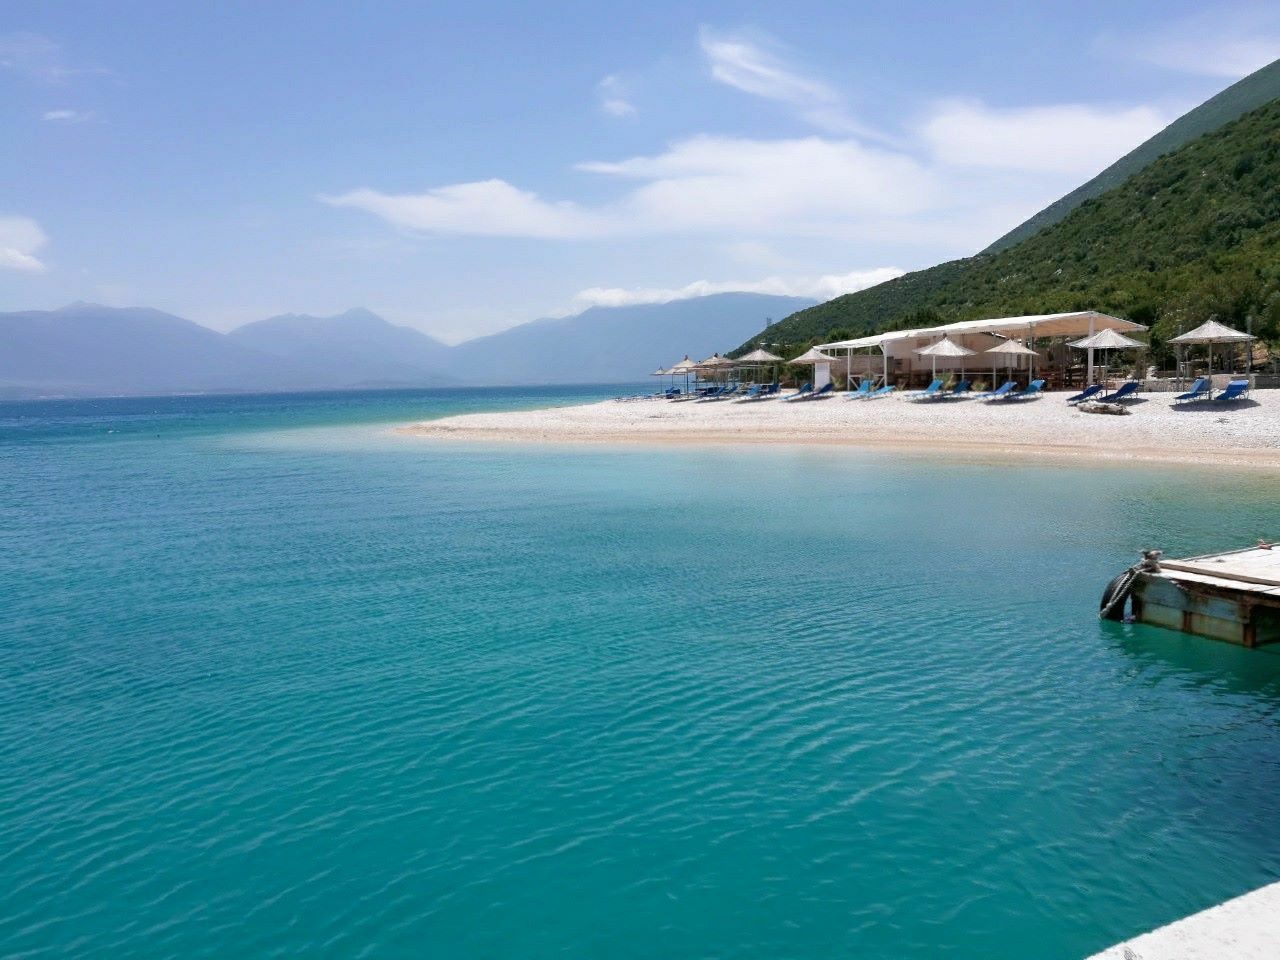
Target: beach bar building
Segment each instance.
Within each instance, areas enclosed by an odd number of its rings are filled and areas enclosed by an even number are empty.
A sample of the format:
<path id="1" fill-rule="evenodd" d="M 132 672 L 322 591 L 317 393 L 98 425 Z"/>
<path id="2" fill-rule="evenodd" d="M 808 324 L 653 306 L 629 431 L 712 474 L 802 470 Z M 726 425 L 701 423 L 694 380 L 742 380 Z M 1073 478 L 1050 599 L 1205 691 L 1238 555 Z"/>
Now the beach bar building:
<path id="1" fill-rule="evenodd" d="M 1071 385 L 1066 374 L 1074 361 L 1067 341 L 1088 337 L 1105 330 L 1127 333 L 1144 333 L 1148 328 L 1135 322 L 1093 311 L 1075 312 L 963 321 L 930 327 L 894 331 L 848 340 L 816 345 L 815 349 L 830 356 L 847 358 L 847 377 L 883 377 L 885 382 L 904 383 L 929 375 L 934 368 L 934 358 L 918 352 L 945 338 L 976 353 L 983 354 L 1011 338 L 1035 350 L 1034 354 L 1016 358 L 1016 369 L 1026 370 L 1028 380 L 1035 371 L 1057 371 L 1061 386 Z M 1095 352 L 1090 348 L 1083 377 L 1085 384 L 1093 381 Z"/>

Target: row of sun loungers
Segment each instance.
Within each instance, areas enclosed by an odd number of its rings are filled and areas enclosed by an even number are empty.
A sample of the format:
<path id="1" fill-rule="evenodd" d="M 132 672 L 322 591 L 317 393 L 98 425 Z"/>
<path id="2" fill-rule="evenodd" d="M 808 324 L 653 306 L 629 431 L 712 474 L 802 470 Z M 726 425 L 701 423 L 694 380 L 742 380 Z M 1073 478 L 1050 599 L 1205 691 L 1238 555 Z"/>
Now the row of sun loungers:
<path id="1" fill-rule="evenodd" d="M 792 394 L 783 395 L 779 383 L 750 385 L 734 383 L 687 392 L 675 387 L 651 396 L 659 399 L 704 402 L 732 399 L 738 402 L 751 402 L 779 398 L 786 402 L 805 401 L 825 398 L 834 395 L 834 384 L 829 382 L 816 391 L 807 382 Z M 925 389 L 900 392 L 902 398 L 915 402 L 932 402 L 959 399 L 972 399 L 996 403 L 1035 399 L 1044 394 L 1044 380 L 1034 380 L 1020 391 L 1012 380 L 993 390 L 974 392 L 969 381 L 963 380 L 947 389 L 941 379 L 934 379 Z M 1249 380 L 1232 380 L 1215 398 L 1209 377 L 1200 377 L 1193 383 L 1188 391 L 1173 397 L 1173 404 L 1201 402 L 1226 403 L 1247 398 L 1250 388 Z M 1102 384 L 1095 384 L 1066 399 L 1066 403 L 1075 405 L 1088 401 L 1116 403 L 1135 398 L 1142 385 L 1136 381 L 1127 381 L 1108 394 Z M 871 380 L 863 380 L 856 389 L 844 394 L 846 400 L 879 399 L 898 392 L 895 386 L 887 385 L 876 388 Z M 641 396 L 618 399 L 646 399 Z"/>
<path id="2" fill-rule="evenodd" d="M 1192 402 L 1209 401 L 1216 403 L 1224 403 L 1247 398 L 1250 388 L 1250 382 L 1246 380 L 1232 380 L 1227 385 L 1215 398 L 1212 394 L 1212 388 L 1210 378 L 1202 377 L 1196 380 L 1188 391 L 1173 398 L 1175 404 Z"/>

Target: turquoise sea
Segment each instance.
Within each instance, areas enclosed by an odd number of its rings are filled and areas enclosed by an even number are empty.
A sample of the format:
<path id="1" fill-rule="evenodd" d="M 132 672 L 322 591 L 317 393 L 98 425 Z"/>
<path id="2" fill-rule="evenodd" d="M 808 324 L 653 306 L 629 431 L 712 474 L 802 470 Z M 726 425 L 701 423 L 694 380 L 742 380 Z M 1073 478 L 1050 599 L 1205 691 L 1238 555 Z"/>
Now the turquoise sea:
<path id="1" fill-rule="evenodd" d="M 1275 480 L 1186 469 L 966 463 L 817 449 L 475 447 L 437 444 L 390 434 L 388 424 L 456 412 L 565 402 L 612 393 L 610 387 L 0 403 L 0 953 L 10 957 L 879 958 L 1074 958 L 1280 877 L 1280 655 L 1095 619 L 1101 587 L 1145 546 L 1193 553 L 1280 535 Z"/>

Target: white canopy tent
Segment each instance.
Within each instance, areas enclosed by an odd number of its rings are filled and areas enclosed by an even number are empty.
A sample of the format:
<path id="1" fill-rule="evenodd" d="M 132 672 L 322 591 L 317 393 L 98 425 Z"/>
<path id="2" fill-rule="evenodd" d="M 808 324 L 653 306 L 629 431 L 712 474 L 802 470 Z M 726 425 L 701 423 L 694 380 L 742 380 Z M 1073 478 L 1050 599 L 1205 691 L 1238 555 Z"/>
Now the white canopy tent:
<path id="1" fill-rule="evenodd" d="M 981 334 L 1024 339 L 1089 336 L 1103 330 L 1114 330 L 1120 332 L 1141 332 L 1148 328 L 1135 322 L 1094 311 L 1076 312 L 962 321 L 931 327 L 896 331 L 819 345 L 817 349 L 824 351 L 867 349 L 879 348 L 884 356 L 884 365 L 886 378 L 890 359 L 909 358 L 919 342 L 942 336 L 958 338 Z M 1088 375 L 1091 382 L 1093 357 L 1090 349 Z"/>

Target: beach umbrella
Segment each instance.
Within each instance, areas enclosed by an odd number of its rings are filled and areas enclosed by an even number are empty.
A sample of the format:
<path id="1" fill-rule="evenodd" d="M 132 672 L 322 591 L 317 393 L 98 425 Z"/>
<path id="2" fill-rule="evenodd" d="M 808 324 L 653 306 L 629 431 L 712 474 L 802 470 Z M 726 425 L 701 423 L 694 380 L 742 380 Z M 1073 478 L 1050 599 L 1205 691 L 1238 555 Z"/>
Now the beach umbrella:
<path id="1" fill-rule="evenodd" d="M 1121 334 L 1113 329 L 1107 328 L 1080 340 L 1069 343 L 1069 347 L 1085 350 L 1101 349 L 1107 351 L 1114 349 L 1138 349 L 1145 348 L 1145 344 Z M 1104 353 L 1104 370 L 1108 363 L 1109 357 Z"/>
<path id="2" fill-rule="evenodd" d="M 1078 341 L 1071 342 L 1069 345 L 1074 348 L 1083 349 L 1122 349 L 1143 348 L 1145 344 L 1119 333 L 1112 329 L 1108 328 Z"/>
<path id="3" fill-rule="evenodd" d="M 712 375 L 719 373 L 726 372 L 734 366 L 734 361 L 716 353 L 695 365 L 695 369 L 700 373 L 704 373 Z"/>
<path id="4" fill-rule="evenodd" d="M 822 364 L 830 364 L 835 362 L 835 358 L 819 350 L 816 347 L 812 347 L 803 354 L 789 361 L 791 364 L 812 365 L 815 367 L 814 381 L 816 384 L 817 378 L 817 365 Z"/>
<path id="5" fill-rule="evenodd" d="M 763 349 L 759 348 L 737 359 L 737 364 L 743 366 L 753 366 L 757 367 L 774 365 L 782 362 L 782 358 Z"/>
<path id="6" fill-rule="evenodd" d="M 1036 352 L 1013 339 L 1008 339 L 984 352 L 993 355 L 993 388 L 996 377 L 996 365 L 997 355 L 1003 355 L 1006 359 L 1007 364 L 1011 370 L 1015 356 L 1036 356 Z"/>
<path id="7" fill-rule="evenodd" d="M 672 389 L 674 386 L 674 375 L 672 370 L 661 367 L 651 373 L 650 376 L 661 377 L 672 376 Z"/>
<path id="8" fill-rule="evenodd" d="M 696 377 L 696 370 L 697 364 L 686 354 L 683 359 L 679 361 L 669 369 L 673 376 L 678 375 L 684 375 L 686 378 L 686 391 L 688 390 L 690 373 Z"/>
<path id="9" fill-rule="evenodd" d="M 1204 344 L 1208 346 L 1208 363 L 1210 379 L 1212 376 L 1212 348 L 1214 343 L 1244 343 L 1256 340 L 1255 336 L 1226 326 L 1216 321 L 1210 320 L 1190 331 L 1170 339 L 1169 343 L 1184 344 Z"/>
<path id="10" fill-rule="evenodd" d="M 932 377 L 936 379 L 937 360 L 938 356 L 950 358 L 962 358 L 974 355 L 976 352 L 952 341 L 949 337 L 945 337 L 929 346 L 913 351 L 923 356 L 930 356 L 932 360 Z M 963 374 L 964 367 L 962 362 L 961 369 Z"/>
<path id="11" fill-rule="evenodd" d="M 819 350 L 815 347 L 811 347 L 808 351 L 800 356 L 788 361 L 793 364 L 814 364 L 826 362 L 827 363 L 835 362 L 835 358 Z"/>

